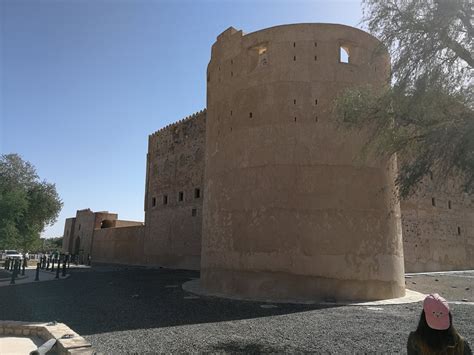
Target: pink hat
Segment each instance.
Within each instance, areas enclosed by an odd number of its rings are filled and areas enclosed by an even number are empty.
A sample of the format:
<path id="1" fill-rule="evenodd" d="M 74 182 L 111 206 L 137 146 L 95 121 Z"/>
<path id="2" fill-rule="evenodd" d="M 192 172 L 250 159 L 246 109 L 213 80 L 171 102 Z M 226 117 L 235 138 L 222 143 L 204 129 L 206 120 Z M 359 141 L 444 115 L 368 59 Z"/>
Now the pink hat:
<path id="1" fill-rule="evenodd" d="M 444 330 L 448 329 L 450 325 L 449 312 L 449 307 L 447 301 L 436 293 L 435 294 L 431 294 L 426 297 L 423 303 L 423 307 L 425 314 L 426 321 L 429 327 L 436 330 Z"/>

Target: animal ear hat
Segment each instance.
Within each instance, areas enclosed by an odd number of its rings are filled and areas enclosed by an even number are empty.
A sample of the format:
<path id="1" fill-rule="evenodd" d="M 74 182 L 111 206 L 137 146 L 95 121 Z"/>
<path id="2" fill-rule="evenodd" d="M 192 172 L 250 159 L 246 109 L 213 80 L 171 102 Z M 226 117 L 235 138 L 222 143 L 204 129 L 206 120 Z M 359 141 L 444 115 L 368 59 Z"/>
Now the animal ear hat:
<path id="1" fill-rule="evenodd" d="M 447 301 L 442 297 L 436 293 L 435 294 L 431 294 L 426 297 L 423 303 L 423 307 L 425 315 L 426 321 L 429 327 L 436 330 L 445 330 L 450 327 L 449 308 Z"/>

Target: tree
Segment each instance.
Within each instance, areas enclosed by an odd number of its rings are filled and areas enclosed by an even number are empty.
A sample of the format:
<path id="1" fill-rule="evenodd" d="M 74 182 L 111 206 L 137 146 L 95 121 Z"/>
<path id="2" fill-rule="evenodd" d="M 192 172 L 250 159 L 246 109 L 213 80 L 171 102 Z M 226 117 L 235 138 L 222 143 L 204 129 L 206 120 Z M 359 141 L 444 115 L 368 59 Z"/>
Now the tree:
<path id="1" fill-rule="evenodd" d="M 452 177 L 459 177 L 466 192 L 474 192 L 474 92 L 473 88 L 474 48 L 474 8 L 470 0 L 363 0 L 364 16 L 363 22 L 370 32 L 382 41 L 385 50 L 389 50 L 392 60 L 392 75 L 386 89 L 377 91 L 369 87 L 358 87 L 347 90 L 336 101 L 335 112 L 344 126 L 359 129 L 370 127 L 370 137 L 366 149 L 390 156 L 396 153 L 401 161 L 397 182 L 402 199 L 411 194 L 424 176 L 435 171 L 442 182 Z"/>
<path id="2" fill-rule="evenodd" d="M 47 252 L 56 251 L 60 252 L 62 247 L 63 237 L 56 237 L 54 238 L 41 238 L 41 240 L 42 246 L 38 249 L 42 252 Z"/>
<path id="3" fill-rule="evenodd" d="M 37 248 L 40 244 L 40 234 L 46 226 L 55 222 L 62 207 L 62 203 L 57 193 L 55 185 L 39 179 L 34 167 L 30 163 L 25 161 L 17 154 L 0 155 L 0 249 L 7 249 L 14 248 L 26 250 Z"/>

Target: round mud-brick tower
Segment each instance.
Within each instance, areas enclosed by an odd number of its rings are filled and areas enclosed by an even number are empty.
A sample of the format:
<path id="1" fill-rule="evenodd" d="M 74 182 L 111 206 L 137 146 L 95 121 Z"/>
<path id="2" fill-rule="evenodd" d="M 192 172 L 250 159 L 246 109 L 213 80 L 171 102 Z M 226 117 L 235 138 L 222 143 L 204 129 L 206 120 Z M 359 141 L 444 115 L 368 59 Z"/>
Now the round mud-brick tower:
<path id="1" fill-rule="evenodd" d="M 329 24 L 298 24 L 273 27 L 245 35 L 231 27 L 218 37 L 212 48 L 212 54 L 208 69 L 206 146 L 201 275 L 201 285 L 210 292 L 258 299 L 340 301 L 384 299 L 405 296 L 403 256 L 399 205 L 393 198 L 396 161 L 371 158 L 362 159 L 360 153 L 368 135 L 360 131 L 347 131 L 337 126 L 331 113 L 335 96 L 346 88 L 357 85 L 373 85 L 381 88 L 388 83 L 390 66 L 389 57 L 376 38 L 360 30 L 348 26 Z"/>

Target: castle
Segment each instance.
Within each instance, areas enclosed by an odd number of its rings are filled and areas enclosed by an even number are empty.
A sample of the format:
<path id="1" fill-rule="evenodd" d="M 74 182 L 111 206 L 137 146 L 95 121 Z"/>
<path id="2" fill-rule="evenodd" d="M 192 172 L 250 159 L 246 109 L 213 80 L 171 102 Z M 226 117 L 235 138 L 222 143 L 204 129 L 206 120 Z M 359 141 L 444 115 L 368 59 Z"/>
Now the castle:
<path id="1" fill-rule="evenodd" d="M 118 221 L 117 216 L 102 212 L 87 221 L 80 215 L 66 221 L 64 251 L 90 253 L 93 261 L 201 270 L 201 285 L 210 291 L 224 294 L 275 299 L 324 299 L 367 300 L 399 297 L 405 294 L 404 272 L 474 268 L 474 201 L 454 185 L 437 186 L 435 175 L 425 179 L 414 196 L 401 203 L 394 199 L 394 179 L 399 165 L 395 157 L 388 160 L 373 156 L 360 160 L 360 152 L 368 136 L 363 132 L 348 131 L 336 126 L 332 113 L 333 101 L 342 90 L 355 85 L 370 85 L 381 88 L 389 82 L 390 58 L 377 39 L 362 31 L 348 26 L 331 24 L 297 24 L 272 27 L 249 34 L 230 28 L 219 35 L 213 46 L 207 73 L 207 109 L 161 129 L 149 136 L 145 196 L 145 223 Z M 85 223 L 89 227 L 80 236 L 77 228 Z"/>

